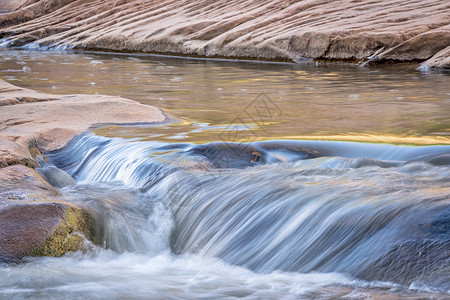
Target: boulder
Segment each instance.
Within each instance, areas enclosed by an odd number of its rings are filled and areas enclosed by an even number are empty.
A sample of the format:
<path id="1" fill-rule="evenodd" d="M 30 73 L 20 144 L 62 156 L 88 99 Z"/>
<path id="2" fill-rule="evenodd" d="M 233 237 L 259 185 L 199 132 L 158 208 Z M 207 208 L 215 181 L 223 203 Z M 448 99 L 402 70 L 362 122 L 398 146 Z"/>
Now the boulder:
<path id="1" fill-rule="evenodd" d="M 265 162 L 261 152 L 250 144 L 244 144 L 219 142 L 210 143 L 196 146 L 188 151 L 192 155 L 199 156 L 205 158 L 212 168 L 243 168 L 256 165 L 257 164 L 262 164 Z"/>
<path id="2" fill-rule="evenodd" d="M 55 189 L 51 186 L 33 169 L 20 165 L 14 165 L 0 169 L 0 262 L 15 261 L 25 256 L 60 256 L 69 251 L 79 250 L 82 246 L 85 238 L 92 239 L 94 235 L 94 220 L 85 210 L 65 201 Z"/>
<path id="3" fill-rule="evenodd" d="M 433 56 L 422 64 L 421 67 L 423 69 L 437 68 L 442 69 L 450 69 L 450 46 L 438 52 Z"/>

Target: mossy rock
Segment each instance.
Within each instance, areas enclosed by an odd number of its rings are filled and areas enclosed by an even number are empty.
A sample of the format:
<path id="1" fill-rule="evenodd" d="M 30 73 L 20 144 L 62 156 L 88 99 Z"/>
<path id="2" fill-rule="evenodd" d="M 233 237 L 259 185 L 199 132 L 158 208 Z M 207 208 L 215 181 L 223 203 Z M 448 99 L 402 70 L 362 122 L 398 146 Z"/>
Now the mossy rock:
<path id="1" fill-rule="evenodd" d="M 70 251 L 76 251 L 81 249 L 85 238 L 92 240 L 94 239 L 94 221 L 90 214 L 80 208 L 68 207 L 66 214 L 61 221 L 55 228 L 52 234 L 40 245 L 29 254 L 31 256 L 51 256 L 58 257 Z"/>
<path id="2" fill-rule="evenodd" d="M 93 219 L 89 213 L 80 208 L 67 203 L 59 202 L 46 202 L 48 203 L 26 204 L 22 204 L 10 205 L 8 208 L 0 210 L 0 257 L 15 258 L 21 258 L 25 256 L 53 256 L 58 257 L 69 251 L 75 251 L 80 249 L 83 245 L 84 237 L 88 239 L 93 239 L 94 235 L 94 223 Z"/>
<path id="3" fill-rule="evenodd" d="M 59 192 L 50 185 L 34 170 L 21 165 L 0 168 L 0 262 L 15 262 L 26 256 L 60 256 L 69 251 L 79 250 L 83 246 L 84 237 L 92 241 L 94 237 L 94 220 L 87 211 L 71 203 L 66 202 Z"/>

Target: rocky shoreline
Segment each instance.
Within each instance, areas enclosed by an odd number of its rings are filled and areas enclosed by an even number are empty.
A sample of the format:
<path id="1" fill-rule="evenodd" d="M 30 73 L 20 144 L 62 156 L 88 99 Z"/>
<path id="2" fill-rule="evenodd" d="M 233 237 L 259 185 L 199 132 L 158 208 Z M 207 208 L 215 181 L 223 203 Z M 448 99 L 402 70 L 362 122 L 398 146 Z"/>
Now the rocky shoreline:
<path id="1" fill-rule="evenodd" d="M 375 63 L 424 62 L 421 68 L 450 68 L 450 5 L 444 1 L 424 0 L 406 3 L 392 0 L 381 3 L 367 0 L 343 1 L 314 0 L 308 1 L 210 1 L 204 0 L 192 2 L 174 1 L 119 0 L 113 1 L 89 0 L 21 0 L 17 1 L 6 1 L 5 6 L 11 12 L 0 15 L 0 36 L 3 46 L 19 47 L 94 50 L 103 51 L 152 53 L 191 56 L 302 62 L 307 61 L 342 61 L 356 63 Z"/>
<path id="2" fill-rule="evenodd" d="M 59 256 L 68 251 L 78 250 L 83 245 L 84 237 L 94 240 L 94 220 L 87 211 L 64 200 L 60 193 L 33 169 L 38 166 L 37 157 L 43 151 L 50 151 L 62 147 L 75 136 L 98 124 L 145 123 L 161 122 L 166 118 L 159 109 L 130 100 L 111 96 L 77 95 L 51 95 L 20 88 L 0 80 L 0 230 L 0 262 L 14 262 L 25 256 Z"/>

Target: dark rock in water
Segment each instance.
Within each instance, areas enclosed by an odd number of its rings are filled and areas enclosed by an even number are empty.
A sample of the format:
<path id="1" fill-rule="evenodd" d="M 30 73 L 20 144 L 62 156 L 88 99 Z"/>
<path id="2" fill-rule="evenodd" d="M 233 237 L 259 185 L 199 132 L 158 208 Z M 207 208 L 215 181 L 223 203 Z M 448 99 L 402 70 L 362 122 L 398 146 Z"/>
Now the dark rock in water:
<path id="1" fill-rule="evenodd" d="M 391 281 L 407 285 L 414 283 L 420 282 L 428 286 L 440 287 L 446 290 L 450 290 L 450 206 L 444 205 L 425 213 L 420 219 L 424 222 L 418 224 L 420 229 L 414 231 L 421 237 L 410 239 L 392 246 L 385 254 L 379 257 L 365 269 L 360 272 L 357 276 L 367 280 Z"/>
<path id="2" fill-rule="evenodd" d="M 169 144 L 162 146 L 156 148 L 155 150 L 165 150 L 180 149 L 184 149 L 190 146 L 188 145 L 190 144 L 177 143 L 175 144 Z"/>
<path id="3" fill-rule="evenodd" d="M 60 256 L 69 251 L 80 250 L 84 240 L 83 235 L 88 238 L 93 237 L 93 219 L 86 211 L 70 203 L 64 202 L 58 192 L 44 180 L 36 171 L 21 165 L 15 165 L 0 169 L 0 263 L 14 262 L 25 256 Z"/>
<path id="4" fill-rule="evenodd" d="M 429 160 L 428 162 L 435 165 L 450 165 L 450 154 L 443 154 Z"/>
<path id="5" fill-rule="evenodd" d="M 268 151 L 287 151 L 293 153 L 301 153 L 305 155 L 305 158 L 312 158 L 322 156 L 327 156 L 332 155 L 332 150 L 325 146 L 320 147 L 313 142 L 308 142 L 302 141 L 302 142 L 286 140 L 282 141 L 274 140 L 276 141 L 269 141 L 257 142 L 258 146 L 259 146 Z"/>
<path id="6" fill-rule="evenodd" d="M 427 285 L 434 286 L 438 286 L 446 290 L 450 289 L 450 239 L 439 239 L 437 240 L 425 239 L 421 240 L 407 241 L 396 246 L 366 268 L 357 274 L 358 277 L 368 280 L 391 281 L 407 285 L 417 282 L 421 282 Z"/>
<path id="7" fill-rule="evenodd" d="M 203 145 L 197 146 L 189 150 L 190 153 L 196 155 L 206 158 L 213 168 L 243 168 L 256 165 L 257 164 L 263 164 L 265 161 L 261 152 L 250 144 L 221 143 L 210 143 Z"/>
<path id="8" fill-rule="evenodd" d="M 450 238 L 450 207 L 449 207 L 445 209 L 434 218 L 431 224 L 431 232 L 434 234 L 441 235 L 445 237 Z"/>
<path id="9" fill-rule="evenodd" d="M 263 164 L 267 164 L 281 162 L 291 162 L 299 160 L 319 157 L 324 155 L 322 152 L 287 141 L 283 142 L 275 141 L 277 142 L 258 142 L 246 144 L 244 143 L 212 143 L 196 146 L 188 151 L 191 154 L 206 158 L 213 168 L 243 168 Z"/>
<path id="10" fill-rule="evenodd" d="M 292 141 L 265 141 L 263 142 L 257 142 L 258 147 L 263 151 L 267 163 L 293 161 L 315 158 L 323 156 L 330 155 L 329 149 L 323 149 L 315 147 L 308 147 L 299 143 Z"/>
<path id="11" fill-rule="evenodd" d="M 431 153 L 429 154 L 421 155 L 410 160 L 406 162 L 407 164 L 416 162 L 420 161 L 427 162 L 434 165 L 441 166 L 450 165 L 450 154 L 447 154 Z"/>
<path id="12" fill-rule="evenodd" d="M 58 188 L 62 188 L 62 187 L 75 185 L 76 181 L 66 172 L 54 166 L 45 166 L 45 167 L 37 169 L 38 173 L 44 177 L 48 183 L 49 183 L 53 186 Z"/>
<path id="13" fill-rule="evenodd" d="M 21 260 L 13 257 L 4 256 L 3 257 L 1 253 L 0 256 L 0 266 L 5 265 L 13 264 L 17 264 L 21 262 Z"/>

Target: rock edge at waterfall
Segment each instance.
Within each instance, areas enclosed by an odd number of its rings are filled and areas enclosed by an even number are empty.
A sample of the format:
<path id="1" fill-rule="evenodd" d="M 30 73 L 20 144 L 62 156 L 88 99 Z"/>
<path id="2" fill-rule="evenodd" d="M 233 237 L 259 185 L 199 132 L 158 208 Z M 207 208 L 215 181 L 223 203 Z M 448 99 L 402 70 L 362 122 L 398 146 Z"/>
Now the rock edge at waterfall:
<path id="1" fill-rule="evenodd" d="M 45 94 L 17 87 L 0 79 L 0 236 L 0 263 L 15 262 L 26 256 L 60 256 L 69 251 L 79 250 L 86 238 L 93 240 L 94 221 L 90 214 L 82 208 L 66 201 L 59 192 L 32 168 L 39 166 L 36 157 L 43 151 L 55 150 L 62 147 L 76 135 L 86 131 L 95 124 L 145 123 L 160 122 L 165 119 L 163 113 L 155 107 L 140 104 L 134 101 L 117 97 L 85 95 L 69 95 L 61 96 Z"/>

